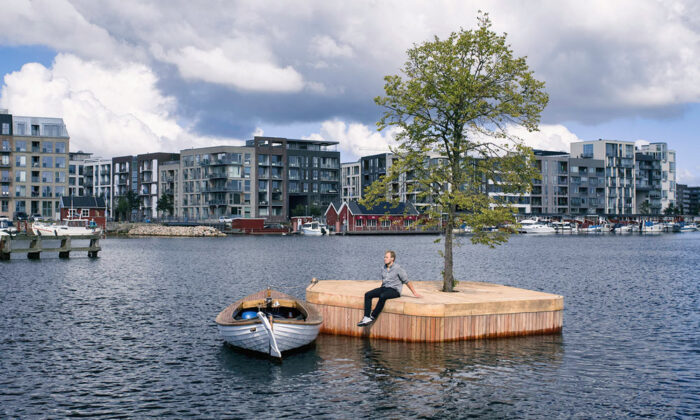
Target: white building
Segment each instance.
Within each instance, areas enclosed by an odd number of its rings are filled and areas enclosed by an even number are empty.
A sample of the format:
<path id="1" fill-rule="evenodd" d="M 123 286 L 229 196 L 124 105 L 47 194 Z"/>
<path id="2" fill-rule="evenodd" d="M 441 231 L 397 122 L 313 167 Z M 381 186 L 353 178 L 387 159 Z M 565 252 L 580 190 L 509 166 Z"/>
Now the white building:
<path id="1" fill-rule="evenodd" d="M 662 211 L 671 205 L 675 206 L 677 202 L 676 189 L 676 151 L 668 149 L 667 143 L 663 142 L 657 142 L 642 146 L 637 150 L 642 153 L 653 156 L 655 159 L 660 160 L 661 166 L 661 207 Z"/>
<path id="2" fill-rule="evenodd" d="M 596 141 L 588 141 L 571 143 L 570 154 L 572 158 L 589 159 L 599 159 L 604 161 L 605 173 L 605 214 L 636 214 L 635 191 L 635 144 L 631 142 L 601 139 Z M 580 182 L 584 182 L 583 177 Z"/>

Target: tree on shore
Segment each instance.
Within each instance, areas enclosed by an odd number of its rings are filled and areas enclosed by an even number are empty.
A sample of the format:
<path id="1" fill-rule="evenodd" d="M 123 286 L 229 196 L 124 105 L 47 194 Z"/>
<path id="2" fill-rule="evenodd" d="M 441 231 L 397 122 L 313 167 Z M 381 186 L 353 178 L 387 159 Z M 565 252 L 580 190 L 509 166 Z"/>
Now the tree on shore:
<path id="1" fill-rule="evenodd" d="M 171 217 L 174 210 L 174 200 L 173 196 L 166 194 L 164 191 L 161 196 L 158 200 L 156 210 L 161 212 L 162 217 L 167 212 Z"/>
<path id="2" fill-rule="evenodd" d="M 523 57 L 515 57 L 504 36 L 491 31 L 491 22 L 487 14 L 480 14 L 477 29 L 459 31 L 440 41 L 439 37 L 408 49 L 402 75 L 385 76 L 385 95 L 374 99 L 384 110 L 377 128 L 398 127 L 397 147 L 391 149 L 397 158 L 385 176 L 367 188 L 363 204 L 369 206 L 387 199 L 396 202 L 409 196 L 415 196 L 417 202 L 431 203 L 424 207 L 428 224 L 440 225 L 445 231 L 444 248 L 443 291 L 453 291 L 455 283 L 453 271 L 453 229 L 467 224 L 475 232 L 471 242 L 493 246 L 507 241 L 509 232 L 505 231 L 488 234 L 482 228 L 515 222 L 512 210 L 499 196 L 489 196 L 489 190 L 507 194 L 527 193 L 538 174 L 532 164 L 533 152 L 512 134 L 512 128 L 523 127 L 530 132 L 538 130 L 540 114 L 548 102 L 543 82 L 536 80 Z M 405 193 L 404 197 L 387 193 L 397 182 Z"/>

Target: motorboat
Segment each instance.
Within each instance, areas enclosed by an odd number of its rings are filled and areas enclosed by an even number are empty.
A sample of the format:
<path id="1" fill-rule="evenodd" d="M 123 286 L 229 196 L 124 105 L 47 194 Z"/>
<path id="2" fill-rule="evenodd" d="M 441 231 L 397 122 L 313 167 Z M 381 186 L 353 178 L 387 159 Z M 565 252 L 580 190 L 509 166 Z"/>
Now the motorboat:
<path id="1" fill-rule="evenodd" d="M 0 232 L 4 232 L 11 235 L 18 233 L 18 231 L 17 227 L 15 227 L 10 219 L 5 217 L 1 217 L 0 220 Z"/>
<path id="2" fill-rule="evenodd" d="M 602 231 L 602 226 L 597 224 L 590 224 L 584 223 L 578 226 L 578 232 L 581 233 L 598 233 Z"/>
<path id="3" fill-rule="evenodd" d="M 303 224 L 301 228 L 301 234 L 309 236 L 317 236 L 326 235 L 328 232 L 328 228 L 323 224 L 319 222 L 309 222 Z"/>
<path id="4" fill-rule="evenodd" d="M 571 222 L 561 221 L 556 221 L 551 223 L 551 225 L 555 230 L 558 233 L 571 233 L 575 230 L 574 226 L 572 226 Z"/>
<path id="5" fill-rule="evenodd" d="M 698 227 L 694 224 L 690 223 L 682 223 L 680 227 L 680 232 L 691 232 L 698 231 Z"/>
<path id="6" fill-rule="evenodd" d="M 556 229 L 536 219 L 528 219 L 520 221 L 521 226 L 517 229 L 519 233 L 526 234 L 551 234 L 556 233 Z"/>
<path id="7" fill-rule="evenodd" d="M 226 343 L 236 347 L 262 353 L 277 358 L 281 358 L 283 352 L 304 346 L 313 342 L 319 333 L 322 322 L 322 317 L 318 311 L 308 304 L 289 295 L 268 288 L 264 290 L 243 298 L 230 305 L 218 314 L 215 321 L 218 325 L 219 333 Z"/>
<path id="8" fill-rule="evenodd" d="M 663 232 L 664 228 L 663 224 L 659 223 L 655 223 L 651 221 L 647 221 L 642 224 L 641 228 L 641 232 L 644 233 L 659 233 Z"/>
<path id="9" fill-rule="evenodd" d="M 80 236 L 101 234 L 101 229 L 92 221 L 81 219 L 72 219 L 70 220 L 64 220 L 64 224 L 54 224 L 39 222 L 32 223 L 32 230 L 35 236 Z"/>

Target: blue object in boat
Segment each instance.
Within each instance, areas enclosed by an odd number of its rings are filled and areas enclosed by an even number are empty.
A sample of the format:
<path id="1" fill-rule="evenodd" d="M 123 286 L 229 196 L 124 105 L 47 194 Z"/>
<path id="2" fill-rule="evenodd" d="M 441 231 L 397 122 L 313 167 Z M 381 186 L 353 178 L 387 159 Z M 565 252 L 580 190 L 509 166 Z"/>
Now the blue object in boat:
<path id="1" fill-rule="evenodd" d="M 242 311 L 241 317 L 244 319 L 252 319 L 257 317 L 257 312 L 253 311 L 244 311 L 243 313 Z"/>

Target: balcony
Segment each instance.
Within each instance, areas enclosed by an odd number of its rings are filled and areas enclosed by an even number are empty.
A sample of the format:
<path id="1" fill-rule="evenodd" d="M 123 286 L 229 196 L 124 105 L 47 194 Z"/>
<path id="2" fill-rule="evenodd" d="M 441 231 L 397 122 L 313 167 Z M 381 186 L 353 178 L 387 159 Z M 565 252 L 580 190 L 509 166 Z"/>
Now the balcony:
<path id="1" fill-rule="evenodd" d="M 215 199 L 211 200 L 208 200 L 208 205 L 211 206 L 226 206 L 228 205 L 228 201 L 224 199 Z"/>
<path id="2" fill-rule="evenodd" d="M 210 179 L 224 179 L 228 178 L 228 177 L 227 173 L 221 172 L 214 172 L 216 173 L 211 173 L 207 175 L 207 178 Z"/>
<path id="3" fill-rule="evenodd" d="M 1 178 L 0 179 L 0 183 L 11 183 L 11 177 L 3 177 Z"/>

